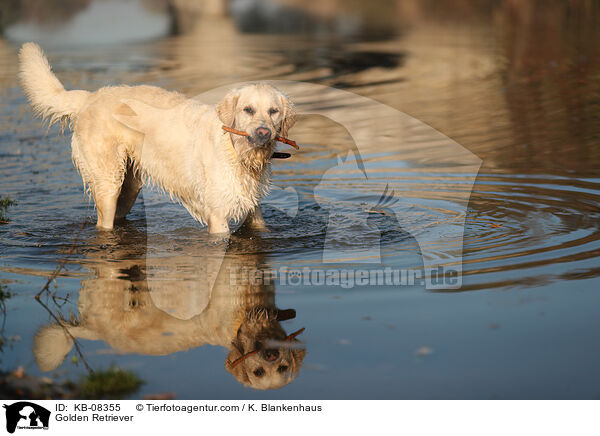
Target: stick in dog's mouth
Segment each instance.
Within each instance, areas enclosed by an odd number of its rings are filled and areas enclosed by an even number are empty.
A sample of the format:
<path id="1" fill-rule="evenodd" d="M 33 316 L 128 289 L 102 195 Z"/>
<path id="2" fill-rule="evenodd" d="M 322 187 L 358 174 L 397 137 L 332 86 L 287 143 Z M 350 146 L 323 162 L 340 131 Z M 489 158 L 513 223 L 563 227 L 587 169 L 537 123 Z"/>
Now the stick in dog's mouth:
<path id="1" fill-rule="evenodd" d="M 299 147 L 296 142 L 287 138 L 279 136 L 275 136 L 275 140 L 289 145 L 293 147 L 299 151 Z M 248 137 L 249 135 L 247 132 L 234 129 L 230 127 L 223 125 L 222 128 L 223 130 L 236 135 L 244 136 Z"/>
<path id="2" fill-rule="evenodd" d="M 254 350 L 247 353 L 246 353 L 237 359 L 232 362 L 227 361 L 231 368 L 233 368 L 251 356 L 258 353 L 260 351 L 258 350 Z M 299 335 L 304 332 L 305 328 L 304 327 L 292 333 L 284 338 L 283 341 L 292 341 Z"/>

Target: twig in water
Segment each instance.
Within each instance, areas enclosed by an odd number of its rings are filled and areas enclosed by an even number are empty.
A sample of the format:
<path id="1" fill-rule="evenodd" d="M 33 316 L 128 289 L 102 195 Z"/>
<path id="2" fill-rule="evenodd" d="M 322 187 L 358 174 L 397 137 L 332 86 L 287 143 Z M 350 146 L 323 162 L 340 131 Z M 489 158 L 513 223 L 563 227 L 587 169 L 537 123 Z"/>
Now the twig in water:
<path id="1" fill-rule="evenodd" d="M 75 349 L 85 367 L 90 374 L 95 373 L 89 365 L 83 355 L 76 338 L 71 333 L 63 323 L 41 299 L 41 295 L 46 292 L 54 299 L 54 298 L 49 291 L 49 286 L 56 278 L 65 265 L 68 260 L 75 250 L 78 241 L 81 233 L 86 223 L 86 219 L 85 218 L 67 254 L 49 277 L 46 283 L 35 297 L 36 301 L 45 309 L 56 322 L 60 326 L 62 327 L 66 334 L 70 336 L 73 341 Z"/>

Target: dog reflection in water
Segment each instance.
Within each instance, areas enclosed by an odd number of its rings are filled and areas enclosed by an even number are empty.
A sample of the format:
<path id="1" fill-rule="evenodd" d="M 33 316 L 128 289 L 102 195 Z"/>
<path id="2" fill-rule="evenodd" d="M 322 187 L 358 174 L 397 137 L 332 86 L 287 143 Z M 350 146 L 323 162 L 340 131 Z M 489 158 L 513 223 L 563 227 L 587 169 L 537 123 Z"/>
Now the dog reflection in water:
<path id="1" fill-rule="evenodd" d="M 109 247 L 93 254 L 95 277 L 83 281 L 78 300 L 78 317 L 58 316 L 61 321 L 41 328 L 34 338 L 34 356 L 41 370 L 50 372 L 60 365 L 73 346 L 71 335 L 76 339 L 101 340 L 120 353 L 135 353 L 151 355 L 164 355 L 208 344 L 226 347 L 230 350 L 224 366 L 242 384 L 257 389 L 271 389 L 284 387 L 297 376 L 306 352 L 294 335 L 287 335 L 279 322 L 296 317 L 294 309 L 279 310 L 275 305 L 273 284 L 258 284 L 231 280 L 230 271 L 238 271 L 243 268 L 260 268 L 263 262 L 260 255 L 226 253 L 224 259 L 216 246 L 207 251 L 206 245 L 185 248 L 191 251 L 175 258 L 145 259 L 145 240 L 137 245 L 129 239 L 125 244 L 116 236 L 97 235 L 98 239 L 114 237 L 113 241 L 97 241 Z"/>

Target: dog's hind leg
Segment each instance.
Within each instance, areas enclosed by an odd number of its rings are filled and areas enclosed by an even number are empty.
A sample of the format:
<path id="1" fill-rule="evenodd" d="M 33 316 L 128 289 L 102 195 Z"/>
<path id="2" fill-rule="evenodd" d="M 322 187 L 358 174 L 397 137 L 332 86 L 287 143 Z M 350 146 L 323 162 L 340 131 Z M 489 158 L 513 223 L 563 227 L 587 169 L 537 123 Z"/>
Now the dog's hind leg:
<path id="1" fill-rule="evenodd" d="M 143 182 L 140 175 L 134 168 L 133 163 L 129 160 L 127 164 L 127 167 L 120 193 L 117 203 L 115 219 L 117 220 L 124 219 L 133 206 L 141 189 Z"/>
<path id="2" fill-rule="evenodd" d="M 75 133 L 72 140 L 72 151 L 73 159 L 82 176 L 83 180 L 89 187 L 95 202 L 98 216 L 97 225 L 99 229 L 109 230 L 113 228 L 117 209 L 117 205 L 127 168 L 127 157 L 124 147 L 114 144 L 111 139 L 103 136 L 102 132 L 89 134 L 89 130 L 82 129 L 87 134 Z"/>
<path id="3" fill-rule="evenodd" d="M 228 220 L 220 214 L 211 214 L 207 220 L 209 234 L 213 234 L 228 235 L 229 233 L 229 227 Z"/>
<path id="4" fill-rule="evenodd" d="M 110 129 L 97 129 L 97 119 L 102 119 L 104 112 L 98 111 L 79 116 L 76 120 L 71 144 L 72 148 L 72 159 L 93 196 L 98 214 L 97 227 L 101 229 L 112 229 L 116 218 L 124 217 L 129 211 L 133 205 L 141 187 L 140 175 L 134 170 L 132 161 L 128 157 L 128 145 L 132 139 L 126 135 L 122 138 L 116 138 L 114 132 Z"/>
<path id="5" fill-rule="evenodd" d="M 97 228 L 105 230 L 109 230 L 113 229 L 117 208 L 117 204 L 120 192 L 118 188 L 103 186 L 100 184 L 92 187 L 92 191 L 94 196 L 97 212 Z"/>

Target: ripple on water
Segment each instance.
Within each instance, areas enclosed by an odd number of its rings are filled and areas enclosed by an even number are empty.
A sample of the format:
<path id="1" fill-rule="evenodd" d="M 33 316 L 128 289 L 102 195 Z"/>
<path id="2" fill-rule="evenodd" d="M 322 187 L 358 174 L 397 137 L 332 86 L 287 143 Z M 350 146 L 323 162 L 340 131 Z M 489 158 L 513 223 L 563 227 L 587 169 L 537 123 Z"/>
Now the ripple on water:
<path id="1" fill-rule="evenodd" d="M 582 278 L 598 272 L 598 268 L 593 264 L 600 253 L 600 233 L 598 229 L 600 196 L 600 185 L 596 179 L 573 179 L 561 177 L 543 176 L 493 175 L 487 174 L 479 176 L 471 201 L 469 217 L 465 231 L 465 274 L 469 276 L 465 289 L 476 289 L 501 286 L 532 285 L 559 280 Z"/>

